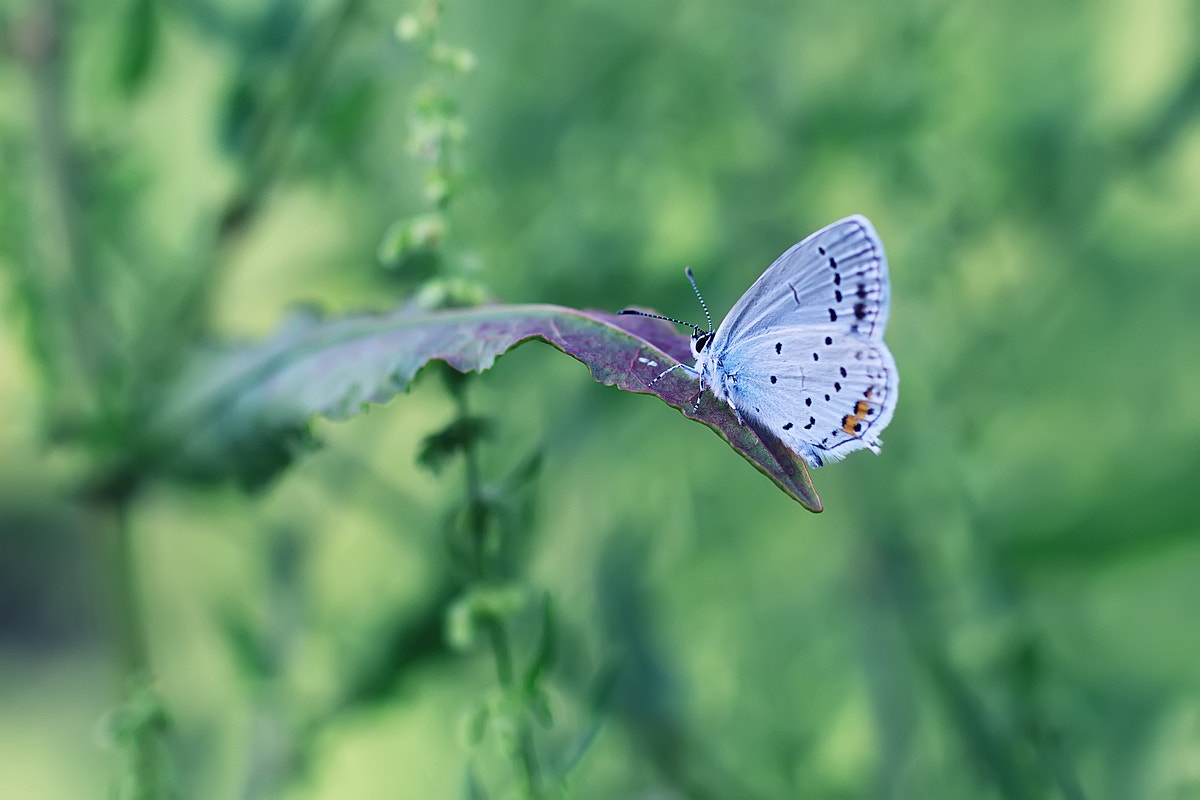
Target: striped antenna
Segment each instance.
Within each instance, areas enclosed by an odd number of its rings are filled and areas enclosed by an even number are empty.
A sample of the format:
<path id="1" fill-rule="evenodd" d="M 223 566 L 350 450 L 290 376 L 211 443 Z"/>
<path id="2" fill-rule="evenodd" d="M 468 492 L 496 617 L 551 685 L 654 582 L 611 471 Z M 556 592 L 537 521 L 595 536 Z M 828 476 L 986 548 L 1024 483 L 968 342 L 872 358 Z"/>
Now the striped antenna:
<path id="1" fill-rule="evenodd" d="M 704 333 L 702 329 L 691 323 L 662 315 L 652 314 L 634 309 L 624 309 L 618 312 L 619 315 L 635 315 L 668 321 L 693 329 L 698 334 Z"/>
<path id="2" fill-rule="evenodd" d="M 648 313 L 632 309 L 624 309 L 617 313 L 623 315 L 629 314 L 669 321 L 690 328 L 698 335 L 706 332 L 701 328 L 691 323 L 666 316 Z M 685 273 L 704 311 L 708 325 L 707 333 L 711 336 L 713 330 L 711 314 L 699 290 L 690 267 L 687 267 Z"/>
<path id="3" fill-rule="evenodd" d="M 708 333 L 713 333 L 712 319 L 707 305 L 702 296 L 694 278 L 692 271 L 689 266 L 685 272 L 704 311 L 708 324 Z"/>

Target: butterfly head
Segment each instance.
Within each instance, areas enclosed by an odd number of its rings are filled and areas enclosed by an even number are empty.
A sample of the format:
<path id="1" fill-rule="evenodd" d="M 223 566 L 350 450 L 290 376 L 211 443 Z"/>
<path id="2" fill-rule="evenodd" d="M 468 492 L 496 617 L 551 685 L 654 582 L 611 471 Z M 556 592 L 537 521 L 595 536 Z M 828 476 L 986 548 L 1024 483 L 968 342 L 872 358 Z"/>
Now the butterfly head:
<path id="1" fill-rule="evenodd" d="M 706 349 L 710 346 L 713 335 L 712 331 L 705 331 L 695 328 L 691 338 L 691 345 L 694 357 L 699 358 Z"/>

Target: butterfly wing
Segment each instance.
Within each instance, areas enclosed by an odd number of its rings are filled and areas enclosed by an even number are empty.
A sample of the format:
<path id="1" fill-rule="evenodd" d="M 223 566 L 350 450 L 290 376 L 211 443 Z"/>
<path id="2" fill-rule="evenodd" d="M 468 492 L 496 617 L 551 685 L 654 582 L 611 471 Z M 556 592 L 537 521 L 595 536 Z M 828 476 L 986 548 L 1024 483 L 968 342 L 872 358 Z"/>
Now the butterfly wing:
<path id="1" fill-rule="evenodd" d="M 862 216 L 854 215 L 831 224 L 807 237 L 783 253 L 741 297 L 718 328 L 712 343 L 716 350 L 741 335 L 767 328 L 831 325 L 876 341 L 882 340 L 888 316 L 890 293 L 886 259 L 882 244 L 872 224 Z"/>
<path id="2" fill-rule="evenodd" d="M 884 249 L 871 223 L 857 214 L 834 223 L 798 242 L 775 261 L 734 306 L 717 331 L 702 359 L 707 363 L 719 398 L 726 399 L 744 416 L 776 436 L 815 467 L 863 447 L 878 452 L 880 434 L 893 415 L 898 393 L 898 372 L 883 339 L 889 310 L 890 290 Z"/>
<path id="3" fill-rule="evenodd" d="M 884 343 L 847 332 L 844 326 L 827 325 L 821 326 L 794 326 L 740 338 L 724 354 L 725 389 L 732 403 L 745 417 L 781 440 L 814 467 L 864 447 L 878 453 L 881 433 L 892 417 L 898 395 L 898 374 L 893 358 Z"/>

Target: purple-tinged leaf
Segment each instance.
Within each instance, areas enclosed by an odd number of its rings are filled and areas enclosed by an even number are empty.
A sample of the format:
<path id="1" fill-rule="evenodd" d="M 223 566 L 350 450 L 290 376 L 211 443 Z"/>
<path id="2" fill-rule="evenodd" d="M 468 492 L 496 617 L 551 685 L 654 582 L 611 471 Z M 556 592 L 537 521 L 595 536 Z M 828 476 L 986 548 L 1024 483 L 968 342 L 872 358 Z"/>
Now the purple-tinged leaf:
<path id="1" fill-rule="evenodd" d="M 460 372 L 488 370 L 500 354 L 530 339 L 541 339 L 587 365 L 596 381 L 628 391 L 653 394 L 714 430 L 787 493 L 812 511 L 822 508 L 803 461 L 773 437 L 738 423 L 732 411 L 707 392 L 693 415 L 699 383 L 680 369 L 650 384 L 666 368 L 691 356 L 689 339 L 661 320 L 546 305 L 492 305 L 464 309 L 421 311 L 404 308 L 390 313 L 323 320 L 311 312 L 295 314 L 273 338 L 261 343 L 214 352 L 198 358 L 169 391 L 163 412 L 151 427 L 151 440 L 164 469 L 190 477 L 210 480 L 233 476 L 253 485 L 268 479 L 292 458 L 297 447 L 311 441 L 307 428 L 315 414 L 341 420 L 407 390 L 417 371 L 434 359 L 445 361 Z"/>

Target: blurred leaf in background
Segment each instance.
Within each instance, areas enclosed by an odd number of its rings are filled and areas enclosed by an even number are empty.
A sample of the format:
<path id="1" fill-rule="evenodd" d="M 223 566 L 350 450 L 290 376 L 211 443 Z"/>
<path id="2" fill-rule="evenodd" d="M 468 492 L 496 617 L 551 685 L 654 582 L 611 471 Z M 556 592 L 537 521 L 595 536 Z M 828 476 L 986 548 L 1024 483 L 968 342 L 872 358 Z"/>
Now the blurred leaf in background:
<path id="1" fill-rule="evenodd" d="M 1200 797 L 1200 500 L 1193 488 L 1200 476 L 1200 314 L 1200 9 L 1185 0 L 1067 4 L 755 2 L 470 2 L 130 0 L 110 4 L 12 0 L 0 3 L 0 746 L 0 797 L 94 797 L 98 786 L 159 797 L 490 797 L 512 788 L 504 754 L 477 739 L 477 724 L 529 726 L 542 769 L 568 797 Z M 464 460 L 447 460 L 435 475 L 417 463 L 427 437 L 466 417 L 455 396 L 423 371 L 407 395 L 346 422 L 315 419 L 302 433 L 325 442 L 257 492 L 170 480 L 145 442 L 167 386 L 212 342 L 262 343 L 301 302 L 330 315 L 395 309 L 416 291 L 450 306 L 482 297 L 613 311 L 635 303 L 691 318 L 695 301 L 681 274 L 690 265 L 720 317 L 780 251 L 812 230 L 855 211 L 872 219 L 888 250 L 894 292 L 888 339 L 906 388 L 880 457 L 859 454 L 813 475 L 827 511 L 809 515 L 716 439 L 651 399 L 610 390 L 551 348 L 519 348 L 470 384 L 470 415 L 495 421 L 476 453 L 479 496 L 507 550 L 496 557 L 514 605 L 486 611 L 509 630 L 517 670 L 507 693 L 480 649 L 451 650 L 446 615 L 467 597 L 453 532 L 462 529 Z M 437 9 L 441 49 L 423 38 L 425 8 Z"/>

